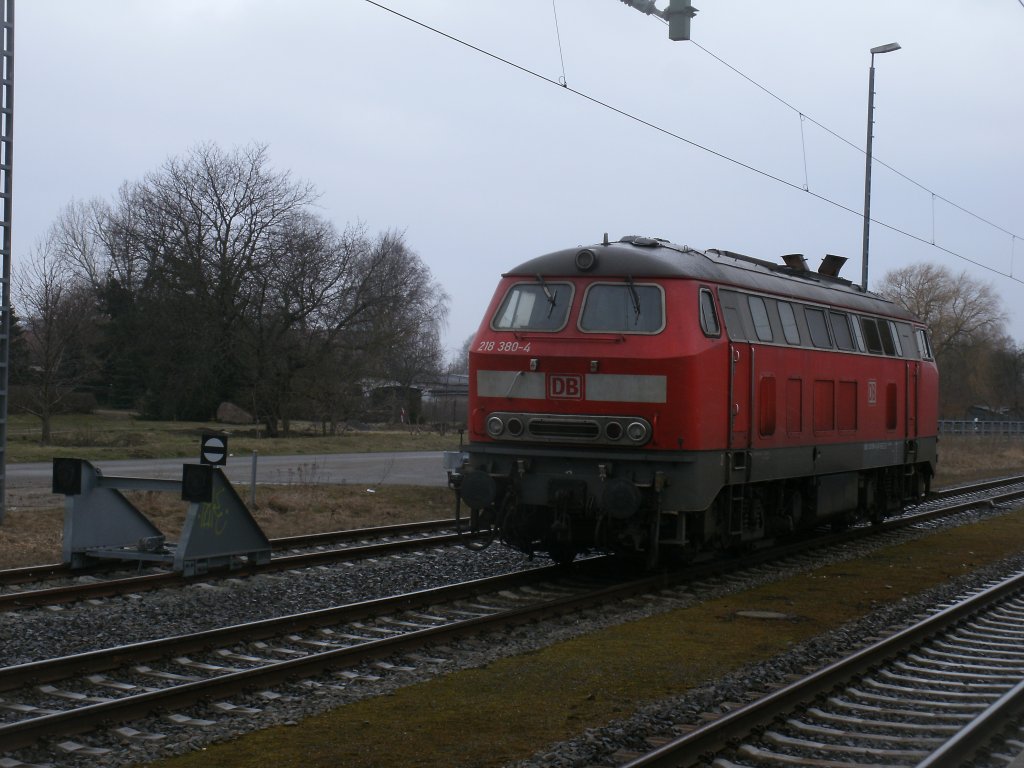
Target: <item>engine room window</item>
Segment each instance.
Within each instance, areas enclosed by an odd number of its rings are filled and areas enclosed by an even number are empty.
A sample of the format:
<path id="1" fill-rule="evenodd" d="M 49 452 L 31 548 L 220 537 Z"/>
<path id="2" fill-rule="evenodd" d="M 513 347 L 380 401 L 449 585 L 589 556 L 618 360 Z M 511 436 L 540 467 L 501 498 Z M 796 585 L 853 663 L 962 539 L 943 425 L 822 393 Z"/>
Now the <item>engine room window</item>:
<path id="1" fill-rule="evenodd" d="M 874 318 L 861 318 L 861 322 L 868 351 L 880 355 L 883 351 L 881 338 L 879 334 L 878 325 Z"/>
<path id="2" fill-rule="evenodd" d="M 851 318 L 851 325 L 857 349 L 859 351 L 863 352 L 866 348 L 860 321 L 859 317 L 853 316 Z"/>
<path id="3" fill-rule="evenodd" d="M 903 357 L 903 352 L 902 341 L 901 343 L 899 328 L 894 321 L 886 321 L 889 327 L 891 332 L 896 356 Z"/>
<path id="4" fill-rule="evenodd" d="M 855 343 L 850 330 L 850 326 L 847 315 L 839 312 L 829 312 L 832 323 L 832 327 L 837 347 L 842 350 L 851 351 L 855 349 Z"/>
<path id="5" fill-rule="evenodd" d="M 891 325 L 889 321 L 880 320 L 878 323 L 878 328 L 883 350 L 886 355 L 893 356 L 897 355 L 896 343 L 894 341 Z"/>
<path id="6" fill-rule="evenodd" d="M 565 326 L 574 288 L 568 283 L 551 283 L 540 281 L 536 283 L 519 283 L 510 288 L 490 325 L 494 330 L 522 330 L 551 332 L 560 330 Z"/>
<path id="7" fill-rule="evenodd" d="M 820 348 L 832 348 L 832 343 L 828 328 L 824 310 L 812 308 L 805 308 L 805 315 L 813 346 Z"/>
<path id="8" fill-rule="evenodd" d="M 590 286 L 585 295 L 579 322 L 580 331 L 589 332 L 644 333 L 652 334 L 660 332 L 664 326 L 664 302 L 661 288 L 656 285 L 635 284 L 630 281 L 622 284 L 597 283 Z"/>
<path id="9" fill-rule="evenodd" d="M 754 324 L 755 332 L 759 340 L 764 341 L 773 341 L 773 335 L 767 311 L 764 300 L 760 297 L 754 296 L 748 296 L 748 303 Z"/>
<path id="10" fill-rule="evenodd" d="M 784 333 L 787 343 L 798 346 L 801 342 L 799 331 L 794 311 L 791 304 L 780 300 L 777 305 Z"/>
<path id="11" fill-rule="evenodd" d="M 700 319 L 702 329 L 705 335 L 712 337 L 717 337 L 721 335 L 721 331 L 717 315 L 715 311 L 713 296 L 708 289 L 701 289 L 699 294 L 700 298 Z"/>

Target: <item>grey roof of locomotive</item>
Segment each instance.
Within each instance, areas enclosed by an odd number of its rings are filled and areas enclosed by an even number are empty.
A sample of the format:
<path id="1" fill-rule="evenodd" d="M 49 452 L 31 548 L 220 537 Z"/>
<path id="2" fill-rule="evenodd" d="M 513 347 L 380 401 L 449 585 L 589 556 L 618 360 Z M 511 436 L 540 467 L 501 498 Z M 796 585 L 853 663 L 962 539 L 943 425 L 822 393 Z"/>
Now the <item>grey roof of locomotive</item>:
<path id="1" fill-rule="evenodd" d="M 618 241 L 559 250 L 531 259 L 508 271 L 505 276 L 577 277 L 582 276 L 648 278 L 677 278 L 697 280 L 790 299 L 837 307 L 864 313 L 920 322 L 916 317 L 901 307 L 875 294 L 865 292 L 851 281 L 809 270 L 773 263 L 723 250 L 702 251 L 652 238 L 628 237 Z M 583 250 L 592 251 L 596 258 L 594 265 L 583 272 L 576 265 L 576 256 Z"/>

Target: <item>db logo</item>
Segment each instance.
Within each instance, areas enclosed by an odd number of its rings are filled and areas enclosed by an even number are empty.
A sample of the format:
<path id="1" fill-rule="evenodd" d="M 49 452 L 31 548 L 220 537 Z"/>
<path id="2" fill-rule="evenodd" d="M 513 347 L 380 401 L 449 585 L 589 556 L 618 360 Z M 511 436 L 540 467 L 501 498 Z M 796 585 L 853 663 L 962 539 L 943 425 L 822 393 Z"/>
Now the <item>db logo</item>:
<path id="1" fill-rule="evenodd" d="M 583 396 L 583 381 L 580 375 L 553 374 L 548 377 L 548 397 L 554 399 L 569 399 L 580 400 Z"/>

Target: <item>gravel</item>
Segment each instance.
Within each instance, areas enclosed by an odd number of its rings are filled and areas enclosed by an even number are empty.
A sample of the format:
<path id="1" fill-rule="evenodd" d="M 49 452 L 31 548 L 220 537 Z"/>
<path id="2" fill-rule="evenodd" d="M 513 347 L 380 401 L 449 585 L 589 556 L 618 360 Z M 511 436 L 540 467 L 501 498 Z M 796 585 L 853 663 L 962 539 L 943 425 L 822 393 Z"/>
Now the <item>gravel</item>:
<path id="1" fill-rule="evenodd" d="M 789 559 L 784 565 L 764 567 L 661 595 L 657 599 L 629 601 L 600 610 L 508 630 L 499 645 L 485 638 L 468 638 L 449 648 L 431 648 L 429 657 L 390 659 L 399 669 L 389 672 L 376 667 L 352 670 L 361 676 L 355 679 L 340 673 L 233 698 L 230 704 L 259 711 L 236 710 L 228 715 L 211 705 L 177 713 L 200 722 L 176 722 L 162 714 L 130 725 L 142 735 L 111 729 L 77 737 L 71 745 L 46 744 L 5 756 L 31 765 L 55 765 L 84 768 L 133 765 L 202 748 L 208 744 L 272 725 L 288 724 L 341 705 L 460 669 L 484 665 L 500 657 L 524 653 L 600 628 L 750 588 L 833 562 L 846 560 L 923 532 L 910 531 L 878 537 L 825 553 Z M 0 630 L 3 664 L 8 665 L 387 596 L 541 565 L 503 547 L 494 546 L 481 553 L 452 548 L 287 573 L 197 584 L 192 587 L 3 615 Z M 865 638 L 887 634 L 917 619 L 938 604 L 1024 565 L 1023 556 L 884 608 L 862 620 L 790 649 L 785 654 L 673 699 L 646 706 L 628 718 L 583 733 L 571 741 L 549 746 L 530 759 L 516 764 L 516 768 L 547 766 L 562 768 L 616 763 L 612 755 L 620 749 L 645 750 L 648 736 L 676 736 L 678 724 L 695 722 L 698 716 L 729 701 L 743 701 L 751 691 L 767 690 L 791 675 L 814 670 L 865 643 Z M 0 768 L 19 766 L 0 753 Z M 975 513 L 958 516 L 959 524 L 977 519 Z"/>

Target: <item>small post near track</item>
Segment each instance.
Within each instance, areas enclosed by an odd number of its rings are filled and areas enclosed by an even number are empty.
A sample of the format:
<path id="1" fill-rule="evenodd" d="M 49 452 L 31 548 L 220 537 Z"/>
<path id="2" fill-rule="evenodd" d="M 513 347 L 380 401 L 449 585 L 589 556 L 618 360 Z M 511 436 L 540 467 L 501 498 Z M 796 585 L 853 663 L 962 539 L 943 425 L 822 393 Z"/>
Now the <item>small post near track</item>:
<path id="1" fill-rule="evenodd" d="M 250 486 L 250 498 L 249 503 L 254 509 L 256 506 L 256 487 L 257 471 L 258 453 L 257 449 L 252 451 Z"/>

